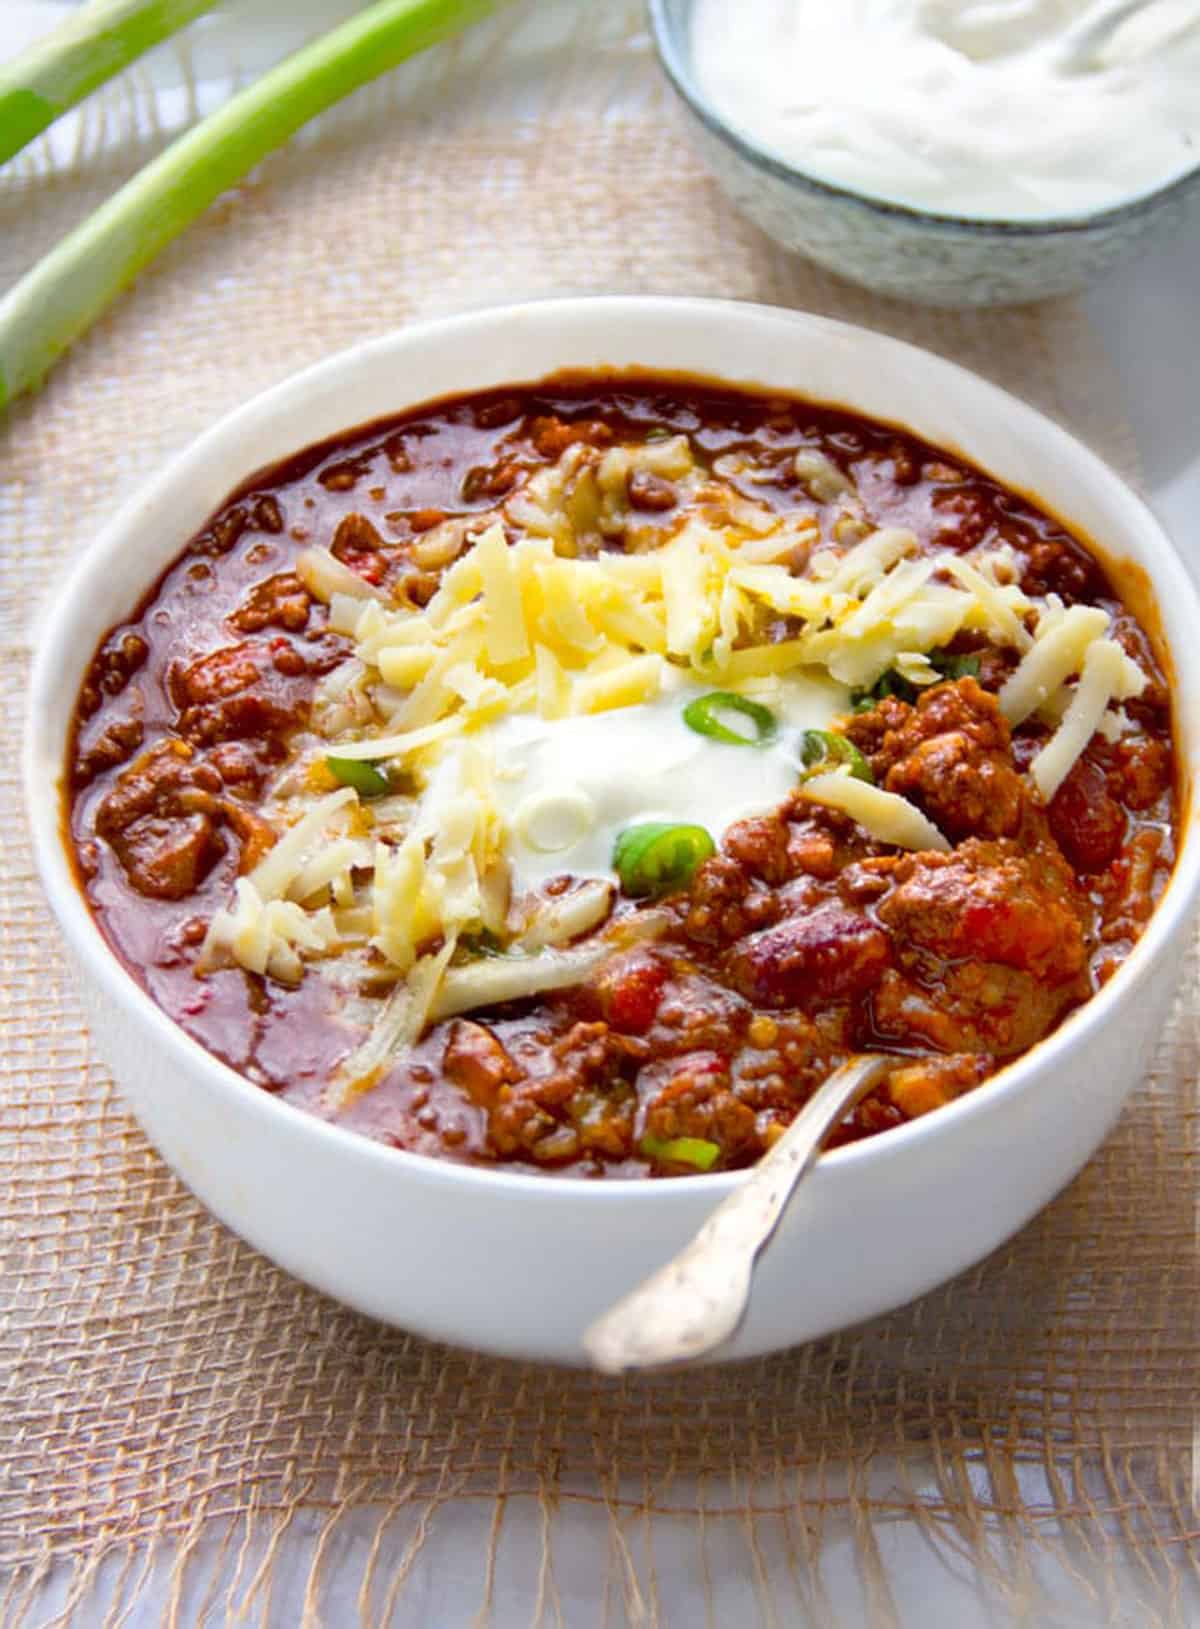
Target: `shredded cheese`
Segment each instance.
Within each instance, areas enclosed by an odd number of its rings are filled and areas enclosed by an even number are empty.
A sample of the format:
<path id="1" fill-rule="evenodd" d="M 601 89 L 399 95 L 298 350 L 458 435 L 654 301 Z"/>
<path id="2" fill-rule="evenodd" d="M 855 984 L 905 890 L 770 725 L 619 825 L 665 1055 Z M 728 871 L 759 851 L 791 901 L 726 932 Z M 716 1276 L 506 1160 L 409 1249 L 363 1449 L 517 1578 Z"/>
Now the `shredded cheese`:
<path id="1" fill-rule="evenodd" d="M 747 534 L 693 517 L 654 555 L 563 556 L 546 536 L 523 537 L 511 546 L 496 523 L 445 573 L 440 589 L 423 612 L 366 602 L 355 626 L 356 656 L 388 689 L 379 703 L 390 729 L 338 743 L 345 755 L 377 758 L 419 755 L 481 722 L 532 705 L 546 718 L 600 711 L 649 699 L 661 683 L 663 659 L 725 685 L 807 666 L 823 667 L 842 684 L 866 686 L 904 660 L 923 677 L 933 677 L 917 660 L 963 631 L 993 629 L 1002 622 L 1022 649 L 1028 639 L 1023 620 L 1037 610 L 1014 581 L 1000 581 L 1010 564 L 1005 550 L 966 563 L 950 552 L 913 560 L 914 535 L 896 527 L 872 534 L 838 556 L 823 550 L 805 573 L 745 556 L 740 546 Z M 798 625 L 795 637 L 777 640 L 777 616 L 790 616 Z"/>
<path id="2" fill-rule="evenodd" d="M 235 885 L 235 901 L 232 907 L 216 913 L 201 950 L 200 966 L 212 966 L 223 951 L 249 971 L 269 975 L 285 983 L 298 983 L 304 970 L 301 952 L 319 955 L 330 951 L 338 936 L 329 907 L 308 913 L 297 903 L 276 899 L 265 900 L 249 878 L 239 878 Z"/>
<path id="3" fill-rule="evenodd" d="M 605 920 L 611 908 L 615 890 L 609 881 L 590 880 L 567 894 L 542 902 L 516 941 L 526 951 L 562 946 L 592 930 Z"/>
<path id="4" fill-rule="evenodd" d="M 431 1003 L 430 1016 L 437 1020 L 479 1007 L 515 1000 L 582 983 L 612 952 L 612 945 L 589 945 L 578 948 L 563 950 L 547 949 L 528 956 L 512 955 L 481 960 L 451 969 L 446 975 Z"/>
<path id="5" fill-rule="evenodd" d="M 1137 669 L 1140 681 L 1135 689 L 1126 688 L 1133 682 L 1127 670 L 1128 658 L 1115 640 L 1101 639 L 1090 643 L 1084 657 L 1079 685 L 1055 733 L 1037 755 L 1030 767 L 1030 774 L 1044 800 L 1049 802 L 1100 726 L 1109 705 L 1115 699 L 1123 700 L 1140 692 L 1145 679 Z"/>
<path id="6" fill-rule="evenodd" d="M 977 561 L 952 555 L 945 562 L 947 571 L 972 595 L 982 614 L 979 624 L 988 634 L 1022 651 L 1030 642 L 1029 635 L 1018 614 L 1018 607 L 1024 608 L 1028 603 L 1019 589 L 1014 592 L 1012 583 L 1002 586 L 996 579 L 996 564 L 1008 562 L 1008 549 L 997 550 L 991 569 L 986 558 Z"/>
<path id="7" fill-rule="evenodd" d="M 327 550 L 313 547 L 303 551 L 296 559 L 295 573 L 315 597 L 329 605 L 338 594 L 357 601 L 380 597 L 378 591 Z"/>
<path id="8" fill-rule="evenodd" d="M 431 1019 L 580 982 L 609 951 L 577 940 L 597 929 L 611 911 L 613 883 L 593 877 L 559 896 L 514 895 L 507 845 L 516 832 L 532 847 L 556 854 L 590 813 L 579 796 L 532 786 L 526 798 L 504 800 L 497 787 L 521 771 L 493 763 L 476 734 L 482 725 L 522 711 L 559 721 L 645 704 L 685 682 L 773 701 L 794 674 L 817 669 L 843 685 L 869 687 L 891 669 L 919 687 L 941 678 L 929 655 L 963 635 L 982 635 L 1020 658 L 998 699 L 1012 726 L 1036 714 L 1055 730 L 1029 771 L 1044 800 L 1051 798 L 1097 729 L 1111 738 L 1125 726 L 1119 704 L 1140 692 L 1145 676 L 1113 638 L 1105 610 L 1026 595 L 1011 547 L 924 554 L 907 528 L 870 529 L 848 476 L 811 449 L 796 455 L 795 472 L 815 498 L 841 507 L 823 547 L 813 518 L 783 516 L 717 479 L 723 472 L 754 480 L 741 454 L 726 454 L 711 473 L 697 465 L 686 436 L 599 451 L 575 443 L 488 516 L 447 521 L 421 544 L 424 564 L 443 573 L 429 604 L 391 603 L 325 549 L 305 549 L 295 568 L 310 591 L 328 605 L 330 626 L 354 641 L 354 655 L 321 682 L 311 723 L 338 757 L 402 766 L 413 794 L 362 802 L 348 786 L 306 804 L 297 789 L 321 783 L 290 768 L 277 786 L 277 841 L 213 920 L 202 956 L 295 983 L 309 959 L 341 957 L 397 983 L 367 1043 L 348 1061 L 333 1088 L 341 1106 L 375 1082 L 393 1051 L 416 1040 Z M 909 850 L 949 850 L 947 839 L 912 802 L 839 770 L 807 780 L 802 796 L 849 816 L 877 841 Z M 629 508 L 629 481 L 639 470 L 675 484 L 685 518 L 671 531 L 655 530 Z M 517 953 L 451 966 L 456 946 L 486 932 Z"/>
<path id="9" fill-rule="evenodd" d="M 661 566 L 667 649 L 672 655 L 688 658 L 711 643 L 717 628 L 718 612 L 712 601 L 711 587 L 719 564 L 704 546 L 704 528 L 694 524 L 688 528 L 664 550 Z"/>
<path id="10" fill-rule="evenodd" d="M 1103 609 L 1085 606 L 1074 606 L 1058 617 L 1048 619 L 1039 629 L 1039 636 L 999 692 L 999 704 L 1010 725 L 1015 726 L 1033 714 L 1071 674 L 1081 670 L 1089 645 L 1107 633 L 1109 618 Z"/>
<path id="11" fill-rule="evenodd" d="M 909 850 L 933 850 L 948 852 L 951 846 L 947 839 L 917 807 L 906 799 L 852 776 L 844 768 L 812 777 L 799 790 L 805 798 L 847 814 L 878 841 Z"/>
<path id="12" fill-rule="evenodd" d="M 329 1089 L 330 1106 L 337 1113 L 377 1083 L 391 1058 L 417 1041 L 428 1023 L 449 962 L 457 947 L 456 938 L 451 936 L 436 955 L 425 957 L 414 967 L 407 980 L 394 989 L 366 1040 L 341 1066 Z"/>
<path id="13" fill-rule="evenodd" d="M 497 522 L 477 541 L 472 557 L 480 572 L 486 619 L 485 641 L 488 660 L 495 665 L 502 666 L 521 661 L 531 653 L 523 612 L 520 587 L 502 526 Z"/>
<path id="14" fill-rule="evenodd" d="M 332 825 L 344 826 L 343 811 L 357 802 L 357 794 L 347 786 L 319 799 L 282 837 L 250 873 L 248 880 L 263 900 L 279 899 L 286 895 L 302 871 L 310 852 Z"/>

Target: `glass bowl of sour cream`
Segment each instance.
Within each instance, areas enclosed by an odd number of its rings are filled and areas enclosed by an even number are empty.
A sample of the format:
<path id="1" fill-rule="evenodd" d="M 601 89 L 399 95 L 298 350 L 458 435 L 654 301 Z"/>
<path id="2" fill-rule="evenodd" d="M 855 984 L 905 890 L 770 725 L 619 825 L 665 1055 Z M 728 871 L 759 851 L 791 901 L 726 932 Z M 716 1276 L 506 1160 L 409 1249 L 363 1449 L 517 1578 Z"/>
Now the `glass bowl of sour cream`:
<path id="1" fill-rule="evenodd" d="M 691 119 L 700 150 L 733 200 L 777 241 L 858 284 L 923 303 L 957 306 L 1013 303 L 1078 291 L 1200 206 L 1200 0 L 1153 0 L 1129 9 L 1112 0 L 668 0 L 648 0 L 660 60 Z"/>

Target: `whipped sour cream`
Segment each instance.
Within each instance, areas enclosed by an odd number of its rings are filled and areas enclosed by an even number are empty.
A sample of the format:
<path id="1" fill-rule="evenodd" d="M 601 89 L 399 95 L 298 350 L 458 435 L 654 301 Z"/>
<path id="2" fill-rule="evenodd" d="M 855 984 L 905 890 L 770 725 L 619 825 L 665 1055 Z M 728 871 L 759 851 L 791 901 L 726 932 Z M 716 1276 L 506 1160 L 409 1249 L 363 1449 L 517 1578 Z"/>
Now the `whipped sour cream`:
<path id="1" fill-rule="evenodd" d="M 1134 199 L 1200 165 L 1200 0 L 1155 0 L 1082 55 L 1074 49 L 1080 28 L 1108 11 L 1110 0 L 696 0 L 691 27 L 691 52 L 697 85 L 722 117 L 754 143 L 816 178 L 925 210 L 985 219 L 1035 219 L 1095 212 Z"/>
<path id="2" fill-rule="evenodd" d="M 585 716 L 547 722 L 531 714 L 514 714 L 480 728 L 470 738 L 490 750 L 496 766 L 495 794 L 509 833 L 508 848 L 516 889 L 540 888 L 548 879 L 566 873 L 586 877 L 613 877 L 612 858 L 616 838 L 627 826 L 646 821 L 702 825 L 718 839 L 734 821 L 775 808 L 796 788 L 798 773 L 798 739 L 803 728 L 826 728 L 849 707 L 849 691 L 820 675 L 794 674 L 780 681 L 769 701 L 780 731 L 769 745 L 749 747 L 721 743 L 695 732 L 682 721 L 685 703 L 713 688 L 678 680 L 653 701 Z M 459 791 L 457 752 L 452 749 L 436 768 L 424 795 L 420 828 L 436 832 L 444 799 Z"/>

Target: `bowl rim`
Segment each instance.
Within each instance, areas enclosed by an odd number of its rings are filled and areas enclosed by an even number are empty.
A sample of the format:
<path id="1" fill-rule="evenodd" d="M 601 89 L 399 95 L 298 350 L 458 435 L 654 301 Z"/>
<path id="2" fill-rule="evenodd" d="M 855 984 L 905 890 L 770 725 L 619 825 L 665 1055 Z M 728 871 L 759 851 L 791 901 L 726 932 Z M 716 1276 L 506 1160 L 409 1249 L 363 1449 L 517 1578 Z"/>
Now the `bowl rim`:
<path id="1" fill-rule="evenodd" d="M 604 1195 L 682 1203 L 702 1191 L 715 1202 L 737 1185 L 741 1171 L 699 1174 L 682 1181 L 650 1181 L 643 1177 L 606 1177 L 602 1180 L 475 1166 L 387 1145 L 287 1102 L 255 1083 L 194 1040 L 138 983 L 106 941 L 76 879 L 63 812 L 64 737 L 52 742 L 59 775 L 49 786 L 38 770 L 46 732 L 40 717 L 79 659 L 71 627 L 86 616 L 94 582 L 103 579 L 108 561 L 134 546 L 142 513 L 249 426 L 298 395 L 313 394 L 340 375 L 452 334 L 479 334 L 527 315 L 548 315 L 560 329 L 585 313 L 606 315 L 616 331 L 635 310 L 703 319 L 704 325 L 770 322 L 813 329 L 841 342 L 878 348 L 962 383 L 1001 413 L 1017 418 L 1086 467 L 1087 478 L 1119 497 L 1161 549 L 1152 568 L 1143 566 L 1155 600 L 1182 600 L 1200 625 L 1200 595 L 1169 537 L 1149 507 L 1101 457 L 1048 416 L 963 366 L 917 346 L 857 325 L 769 304 L 692 296 L 570 295 L 493 306 L 416 323 L 341 349 L 253 395 L 181 447 L 126 499 L 75 560 L 51 605 L 43 603 L 27 698 L 22 774 L 36 869 L 64 937 L 78 961 L 80 974 L 166 1048 L 199 1069 L 216 1092 L 250 1114 L 313 1141 L 314 1150 L 372 1163 L 385 1161 L 400 1180 L 465 1185 L 482 1193 L 537 1195 L 546 1204 L 572 1193 L 583 1204 L 612 1204 Z M 945 1131 L 988 1113 L 1002 1097 L 1019 1098 L 1059 1065 L 1072 1048 L 1156 973 L 1159 957 L 1188 923 L 1200 891 L 1200 814 L 1193 799 L 1185 802 L 1174 869 L 1139 941 L 1111 979 L 1045 1038 L 972 1091 L 929 1115 L 824 1153 L 819 1164 L 826 1176 L 914 1156 Z M 695 378 L 746 390 L 754 387 L 723 372 L 696 370 Z M 396 413 L 421 403 L 399 401 Z"/>
<path id="2" fill-rule="evenodd" d="M 1061 234 L 1082 234 L 1132 222 L 1157 211 L 1158 207 L 1200 186 L 1200 162 L 1152 190 L 1102 209 L 1089 212 L 1019 218 L 974 216 L 923 208 L 822 178 L 788 162 L 754 140 L 719 113 L 697 84 L 679 21 L 674 17 L 671 0 L 646 0 L 652 35 L 662 69 L 676 94 L 709 132 L 727 144 L 742 160 L 787 183 L 798 184 L 820 198 L 853 205 L 865 211 L 952 236 L 971 236 L 1016 242 Z M 685 0 L 683 10 L 690 19 L 696 0 Z"/>

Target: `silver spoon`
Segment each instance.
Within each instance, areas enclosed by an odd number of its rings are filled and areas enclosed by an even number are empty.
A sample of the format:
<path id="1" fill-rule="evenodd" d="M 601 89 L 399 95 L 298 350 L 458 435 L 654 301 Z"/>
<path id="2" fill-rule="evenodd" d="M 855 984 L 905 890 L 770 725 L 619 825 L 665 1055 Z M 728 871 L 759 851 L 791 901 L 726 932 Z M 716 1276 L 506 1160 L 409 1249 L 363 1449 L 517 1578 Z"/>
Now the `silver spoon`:
<path id="1" fill-rule="evenodd" d="M 896 1059 L 862 1053 L 849 1059 L 829 1076 L 779 1140 L 710 1216 L 692 1241 L 680 1253 L 600 1317 L 586 1331 L 582 1343 L 597 1369 L 610 1373 L 680 1362 L 710 1354 L 734 1333 L 746 1309 L 754 1260 L 773 1232 L 799 1180 L 812 1166 L 822 1143 L 833 1125 L 870 1091 Z"/>

